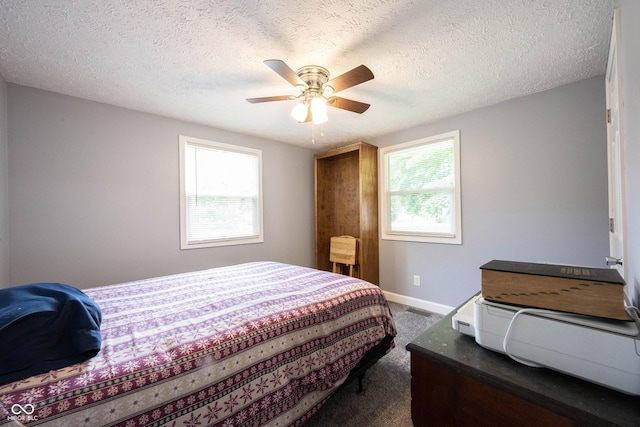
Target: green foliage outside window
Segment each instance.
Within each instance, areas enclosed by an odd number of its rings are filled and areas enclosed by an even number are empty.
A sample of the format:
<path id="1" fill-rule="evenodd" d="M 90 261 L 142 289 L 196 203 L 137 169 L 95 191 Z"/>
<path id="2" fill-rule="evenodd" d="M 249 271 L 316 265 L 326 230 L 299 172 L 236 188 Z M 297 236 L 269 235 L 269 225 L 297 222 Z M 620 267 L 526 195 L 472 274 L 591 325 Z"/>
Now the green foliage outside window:
<path id="1" fill-rule="evenodd" d="M 453 193 L 455 185 L 455 174 L 453 140 L 446 140 L 396 152 L 389 155 L 389 186 L 391 222 L 393 229 L 405 227 L 400 223 L 410 221 L 413 229 L 428 227 L 427 223 L 445 224 L 450 222 L 453 209 Z"/>

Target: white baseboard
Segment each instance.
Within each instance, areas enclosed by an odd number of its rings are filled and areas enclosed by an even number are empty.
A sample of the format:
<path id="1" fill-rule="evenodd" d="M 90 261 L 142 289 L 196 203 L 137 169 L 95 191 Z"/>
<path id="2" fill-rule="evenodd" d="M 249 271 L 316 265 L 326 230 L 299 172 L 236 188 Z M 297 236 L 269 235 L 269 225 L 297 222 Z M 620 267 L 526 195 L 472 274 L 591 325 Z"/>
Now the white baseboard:
<path id="1" fill-rule="evenodd" d="M 410 297 L 382 290 L 389 301 L 398 303 L 406 305 L 439 314 L 446 315 L 450 312 L 456 308 L 412 297 Z"/>

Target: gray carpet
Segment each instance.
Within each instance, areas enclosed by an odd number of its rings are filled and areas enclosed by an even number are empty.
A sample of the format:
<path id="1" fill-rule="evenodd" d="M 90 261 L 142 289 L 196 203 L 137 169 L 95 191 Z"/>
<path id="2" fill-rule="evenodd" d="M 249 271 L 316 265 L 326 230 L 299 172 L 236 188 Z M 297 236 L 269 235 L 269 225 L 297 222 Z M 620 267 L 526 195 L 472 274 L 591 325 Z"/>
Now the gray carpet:
<path id="1" fill-rule="evenodd" d="M 305 423 L 305 427 L 355 426 L 382 427 L 412 427 L 410 408 L 410 356 L 405 346 L 428 328 L 443 318 L 443 316 L 418 310 L 404 305 L 389 302 L 398 332 L 395 348 L 367 371 L 363 383 L 364 390 L 362 394 L 357 393 L 358 383 L 354 381 L 340 390 L 310 419 Z"/>

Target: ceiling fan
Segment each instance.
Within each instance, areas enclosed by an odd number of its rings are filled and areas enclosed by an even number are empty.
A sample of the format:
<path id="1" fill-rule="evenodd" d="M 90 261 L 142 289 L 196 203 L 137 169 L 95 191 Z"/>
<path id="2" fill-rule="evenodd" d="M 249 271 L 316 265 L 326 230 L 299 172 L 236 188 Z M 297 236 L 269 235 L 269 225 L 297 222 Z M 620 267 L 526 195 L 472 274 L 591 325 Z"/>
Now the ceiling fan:
<path id="1" fill-rule="evenodd" d="M 369 108 L 370 104 L 335 96 L 333 94 L 375 78 L 373 74 L 365 65 L 361 65 L 329 81 L 330 74 L 326 68 L 314 65 L 302 67 L 295 72 L 282 60 L 273 59 L 263 61 L 270 68 L 301 91 L 299 95 L 287 95 L 253 98 L 248 98 L 247 102 L 255 103 L 300 99 L 290 114 L 300 123 L 312 121 L 316 125 L 327 121 L 326 106 L 330 106 L 362 114 Z"/>

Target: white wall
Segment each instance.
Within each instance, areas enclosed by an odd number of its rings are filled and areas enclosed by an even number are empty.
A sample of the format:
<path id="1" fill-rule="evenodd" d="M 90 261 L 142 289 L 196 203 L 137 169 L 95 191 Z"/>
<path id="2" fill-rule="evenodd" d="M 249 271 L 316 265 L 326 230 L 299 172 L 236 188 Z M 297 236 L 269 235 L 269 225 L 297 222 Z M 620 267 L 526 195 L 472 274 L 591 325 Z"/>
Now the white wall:
<path id="1" fill-rule="evenodd" d="M 480 266 L 493 259 L 563 263 L 604 267 L 604 258 L 608 253 L 608 229 L 605 99 L 604 77 L 601 76 L 416 127 L 372 140 L 375 145 L 387 146 L 459 129 L 461 137 L 461 170 L 463 245 L 415 243 L 380 240 L 381 288 L 396 294 L 455 307 L 480 290 Z M 421 275 L 421 287 L 413 286 L 413 275 Z"/>
<path id="2" fill-rule="evenodd" d="M 8 271 L 9 260 L 8 245 L 9 238 L 8 237 L 8 114 L 7 85 L 4 79 L 0 75 L 0 288 L 5 287 L 8 283 L 9 272 Z"/>
<path id="3" fill-rule="evenodd" d="M 313 152 L 309 149 L 242 135 L 17 85 L 8 84 L 9 120 L 9 205 L 10 251 L 9 286 L 41 281 L 57 281 L 83 288 L 254 260 L 274 260 L 309 266 L 313 266 Z M 179 237 L 179 191 L 178 138 L 180 134 L 263 150 L 265 243 L 181 251 Z"/>
<path id="4" fill-rule="evenodd" d="M 636 305 L 640 305 L 640 164 L 640 54 L 640 27 L 638 23 L 640 19 L 640 3 L 636 0 L 616 0 L 616 7 L 620 7 L 622 40 L 619 45 L 622 63 L 622 76 L 621 93 L 624 106 L 623 126 L 626 162 L 626 173 L 625 171 L 627 208 L 626 214 L 628 231 L 626 242 L 627 246 L 626 262 L 627 266 L 627 283 L 635 287 L 635 299 Z"/>

